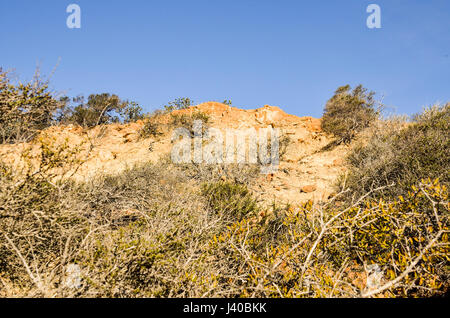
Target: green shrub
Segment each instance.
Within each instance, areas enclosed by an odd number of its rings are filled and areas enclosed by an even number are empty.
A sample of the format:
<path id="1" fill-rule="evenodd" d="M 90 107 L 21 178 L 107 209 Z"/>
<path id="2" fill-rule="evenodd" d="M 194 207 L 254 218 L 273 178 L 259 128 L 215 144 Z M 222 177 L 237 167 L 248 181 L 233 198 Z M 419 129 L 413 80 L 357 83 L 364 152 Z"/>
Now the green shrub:
<path id="1" fill-rule="evenodd" d="M 84 97 L 80 96 L 72 99 L 72 102 L 79 105 L 70 107 L 68 105 L 70 99 L 66 97 L 62 100 L 66 103 L 66 110 L 60 119 L 61 122 L 67 124 L 75 124 L 83 127 L 90 128 L 100 125 L 116 122 L 121 122 L 129 123 L 143 118 L 142 109 L 137 103 L 121 100 L 117 95 L 113 95 L 106 93 L 100 94 L 91 94 L 88 98 L 87 102 L 84 102 Z"/>
<path id="2" fill-rule="evenodd" d="M 135 122 L 139 120 L 142 120 L 146 117 L 144 116 L 142 107 L 137 103 L 133 101 L 127 103 L 127 106 L 122 109 L 121 108 L 120 114 L 124 123 L 130 123 Z"/>
<path id="3" fill-rule="evenodd" d="M 171 112 L 175 110 L 179 110 L 186 109 L 189 107 L 194 105 L 194 101 L 189 98 L 183 97 L 182 98 L 178 98 L 173 101 L 169 102 L 167 106 L 166 104 L 164 107 L 165 112 L 167 113 Z"/>
<path id="4" fill-rule="evenodd" d="M 214 213 L 233 219 L 239 219 L 257 210 L 257 205 L 255 201 L 246 186 L 233 183 L 220 181 L 215 183 L 204 183 L 202 186 L 202 194 L 207 198 L 210 207 Z"/>
<path id="5" fill-rule="evenodd" d="M 374 97 L 375 92 L 369 92 L 360 85 L 356 87 L 351 91 L 351 87 L 347 85 L 337 89 L 334 96 L 326 104 L 322 120 L 322 128 L 324 132 L 332 134 L 337 137 L 337 143 L 350 142 L 357 134 L 367 127 L 377 119 L 379 115 L 378 111 L 374 109 L 375 102 Z"/>

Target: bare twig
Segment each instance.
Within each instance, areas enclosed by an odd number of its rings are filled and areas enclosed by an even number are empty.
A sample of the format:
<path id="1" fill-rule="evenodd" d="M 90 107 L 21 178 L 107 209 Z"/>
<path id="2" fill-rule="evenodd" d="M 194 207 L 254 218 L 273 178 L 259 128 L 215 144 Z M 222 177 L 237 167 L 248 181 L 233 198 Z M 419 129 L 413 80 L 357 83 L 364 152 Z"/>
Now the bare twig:
<path id="1" fill-rule="evenodd" d="M 371 290 L 361 294 L 362 297 L 369 297 L 382 292 L 390 288 L 395 286 L 397 284 L 411 272 L 422 258 L 424 255 L 435 243 L 445 231 L 442 230 L 438 232 L 438 233 L 427 245 L 414 260 L 405 270 L 405 271 L 395 279 L 378 288 L 374 290 Z"/>

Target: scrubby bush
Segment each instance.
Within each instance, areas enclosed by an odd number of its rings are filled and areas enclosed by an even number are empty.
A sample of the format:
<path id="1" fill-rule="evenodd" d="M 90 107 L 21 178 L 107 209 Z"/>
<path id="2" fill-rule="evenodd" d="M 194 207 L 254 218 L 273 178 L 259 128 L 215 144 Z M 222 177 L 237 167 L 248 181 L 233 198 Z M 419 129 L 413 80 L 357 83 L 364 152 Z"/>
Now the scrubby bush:
<path id="1" fill-rule="evenodd" d="M 168 104 L 164 106 L 164 111 L 168 113 L 173 111 L 175 110 L 179 110 L 186 109 L 189 107 L 194 105 L 194 101 L 189 98 L 183 97 L 182 98 L 178 98 L 173 101 L 169 102 Z"/>
<path id="2" fill-rule="evenodd" d="M 195 120 L 199 120 L 203 122 L 204 124 L 208 123 L 209 119 L 208 115 L 200 111 L 196 111 L 191 114 L 185 114 L 177 115 L 179 114 L 173 115 L 172 113 L 171 118 L 172 116 L 171 125 L 174 126 L 179 127 L 192 128 L 193 123 Z"/>
<path id="3" fill-rule="evenodd" d="M 1 282 L 7 295 L 12 296 L 10 288 L 23 295 L 53 297 L 53 291 L 59 287 L 63 290 L 64 268 L 71 260 L 89 227 L 89 223 L 81 206 L 74 205 L 73 201 L 76 197 L 72 182 L 61 180 L 65 173 L 60 170 L 57 176 L 53 174 L 55 168 L 71 169 L 71 163 L 76 164 L 76 159 L 69 159 L 71 151 L 78 152 L 75 147 L 69 150 L 67 144 L 58 147 L 47 143 L 43 140 L 39 140 L 40 151 L 35 158 L 40 161 L 36 164 L 32 164 L 30 154 L 25 153 L 28 164 L 21 169 L 14 168 L 5 164 L 1 165 L 0 174 L 0 272 Z"/>
<path id="4" fill-rule="evenodd" d="M 345 180 L 346 184 L 354 195 L 360 195 L 369 191 L 374 188 L 392 183 L 396 185 L 385 190 L 384 194 L 397 195 L 404 195 L 412 185 L 422 178 L 440 178 L 441 183 L 448 185 L 450 180 L 450 140 L 449 136 L 450 126 L 450 103 L 442 106 L 434 106 L 415 116 L 411 124 L 399 118 L 380 122 L 368 132 L 368 136 L 355 146 L 348 158 L 350 168 L 348 176 Z"/>
<path id="5" fill-rule="evenodd" d="M 123 108 L 120 112 L 120 116 L 122 117 L 122 121 L 125 123 L 130 123 L 135 122 L 139 120 L 142 120 L 146 117 L 144 116 L 142 107 L 137 103 L 133 101 L 129 102 L 128 102 L 127 106 Z"/>
<path id="6" fill-rule="evenodd" d="M 162 114 L 158 112 L 156 112 L 152 114 L 147 116 L 148 117 L 144 119 L 144 126 L 140 129 L 139 134 L 139 138 L 144 138 L 155 137 L 163 134 L 162 125 L 160 121 L 161 116 Z"/>
<path id="7" fill-rule="evenodd" d="M 175 115 L 171 114 L 171 121 L 169 125 L 174 128 L 183 128 L 187 129 L 190 133 L 191 137 L 194 137 L 194 121 L 202 121 L 202 133 L 205 133 L 207 129 L 207 124 L 209 120 L 209 116 L 201 111 L 197 111 L 190 114 L 177 114 Z"/>
<path id="8" fill-rule="evenodd" d="M 194 131 L 193 129 L 194 121 L 199 120 L 203 123 L 202 130 L 204 133 L 208 127 L 204 125 L 207 124 L 209 120 L 209 116 L 202 112 L 197 111 L 190 114 L 168 114 L 157 112 L 149 116 L 144 120 L 145 122 L 144 126 L 140 130 L 139 134 L 141 138 L 156 137 L 163 134 L 168 131 L 175 128 L 186 128 L 190 132 L 191 136 L 194 136 Z M 163 119 L 163 116 L 168 116 L 168 119 Z"/>
<path id="9" fill-rule="evenodd" d="M 172 114 L 173 111 L 186 109 L 191 106 L 193 106 L 193 101 L 189 98 L 178 98 L 170 102 L 161 109 L 156 110 L 153 114 L 146 116 L 144 126 L 140 131 L 140 137 L 142 138 L 155 137 L 161 135 L 174 128 L 180 128 L 182 127 L 188 129 L 193 136 L 193 124 L 195 120 L 201 120 L 205 125 L 209 120 L 209 116 L 202 112 L 198 111 L 188 114 Z M 162 119 L 164 116 L 168 116 L 168 119 Z"/>
<path id="10" fill-rule="evenodd" d="M 347 142 L 351 141 L 361 131 L 366 128 L 378 118 L 379 114 L 375 107 L 374 92 L 369 92 L 361 84 L 351 90 L 351 86 L 347 85 L 338 88 L 332 98 L 326 104 L 322 120 L 322 128 L 324 132 L 329 133 L 337 137 L 337 143 Z"/>
<path id="11" fill-rule="evenodd" d="M 48 127 L 54 123 L 57 111 L 64 105 L 57 101 L 49 90 L 48 82 L 43 80 L 37 71 L 32 81 L 25 83 L 12 84 L 7 73 L 0 68 L 0 143 L 11 143 L 29 141 L 41 130 Z"/>
<path id="12" fill-rule="evenodd" d="M 68 106 L 70 99 L 66 97 L 62 99 L 66 104 L 66 110 L 63 114 L 60 119 L 61 122 L 67 124 L 76 124 L 87 128 L 91 128 L 100 125 L 116 122 L 122 122 L 129 123 L 143 118 L 142 109 L 136 102 L 125 101 L 120 99 L 117 95 L 106 93 L 100 94 L 91 94 L 88 98 L 87 102 L 84 102 L 84 97 L 80 96 L 72 99 L 72 102 L 79 105 L 73 106 Z"/>
<path id="13" fill-rule="evenodd" d="M 222 182 L 210 183 L 204 183 L 202 186 L 202 194 L 207 197 L 209 205 L 214 213 L 218 214 L 230 219 L 241 219 L 248 214 L 256 211 L 257 205 L 252 196 L 244 185 L 220 181 Z"/>
<path id="14" fill-rule="evenodd" d="M 206 218 L 204 199 L 183 185 L 185 178 L 178 170 L 151 164 L 136 167 L 114 177 L 99 176 L 88 182 L 76 184 L 66 178 L 55 181 L 48 172 L 59 166 L 60 157 L 52 150 L 52 145 L 45 145 L 42 156 L 37 155 L 34 159 L 40 161 L 37 170 L 34 163 L 21 174 L 6 164 L 0 165 L 0 274 L 0 296 L 16 296 L 20 295 L 53 297 L 57 296 L 179 296 L 177 289 L 179 279 L 182 292 L 186 274 L 190 271 L 189 258 L 202 256 L 201 245 L 191 249 L 198 243 L 195 237 L 204 235 L 217 225 L 208 225 L 209 220 L 214 223 L 214 218 Z M 79 287 L 71 287 L 66 284 L 68 265 L 79 266 L 82 283 Z M 196 290 L 192 290 L 193 295 L 199 296 Z"/>
<path id="15" fill-rule="evenodd" d="M 79 190 L 81 202 L 88 202 L 88 210 L 97 213 L 98 222 L 107 226 L 93 234 L 92 239 L 88 240 L 75 261 L 84 269 L 84 294 L 89 296 L 130 297 L 164 297 L 201 296 L 201 287 L 190 287 L 193 283 L 189 281 L 189 274 L 208 269 L 202 259 L 204 245 L 203 240 L 220 225 L 213 216 L 209 218 L 205 212 L 206 206 L 202 197 L 185 185 L 188 179 L 175 168 L 170 169 L 161 165 L 145 164 L 129 170 L 117 176 L 101 177 Z"/>
<path id="16" fill-rule="evenodd" d="M 288 134 L 284 133 L 279 137 L 279 155 L 281 159 L 284 159 L 288 151 L 288 147 L 292 144 L 292 139 Z"/>
<path id="17" fill-rule="evenodd" d="M 156 122 L 151 119 L 146 119 L 144 125 L 139 132 L 139 134 L 140 138 L 144 138 L 155 137 L 161 134 L 161 132 L 159 128 L 160 126 L 160 124 Z"/>
<path id="18" fill-rule="evenodd" d="M 253 183 L 256 178 L 260 175 L 260 166 L 256 164 L 214 164 L 215 165 L 207 164 L 202 164 L 189 163 L 185 164 L 177 164 L 177 168 L 179 169 L 190 179 L 200 183 L 213 183 L 227 180 L 232 183 L 244 185 L 249 185 Z"/>

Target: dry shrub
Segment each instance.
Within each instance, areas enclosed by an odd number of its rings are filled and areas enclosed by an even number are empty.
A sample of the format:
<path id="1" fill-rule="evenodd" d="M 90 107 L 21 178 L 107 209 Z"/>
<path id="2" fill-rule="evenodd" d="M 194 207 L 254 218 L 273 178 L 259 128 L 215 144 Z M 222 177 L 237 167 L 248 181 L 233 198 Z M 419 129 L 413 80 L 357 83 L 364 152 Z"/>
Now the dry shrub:
<path id="1" fill-rule="evenodd" d="M 284 133 L 279 139 L 279 155 L 280 159 L 284 159 L 287 153 L 289 145 L 292 143 L 292 139 L 289 135 Z M 270 153 L 269 151 L 268 153 Z"/>
<path id="2" fill-rule="evenodd" d="M 356 145 L 348 157 L 350 169 L 346 184 L 354 195 L 361 195 L 374 188 L 393 183 L 396 187 L 390 187 L 383 192 L 387 195 L 403 195 L 421 178 L 439 178 L 443 184 L 448 185 L 450 180 L 450 140 L 449 136 L 450 126 L 450 103 L 443 106 L 435 106 L 425 109 L 423 113 L 416 115 L 412 123 L 407 123 L 399 117 L 386 121 L 381 121 L 368 132 L 369 137 Z"/>
<path id="3" fill-rule="evenodd" d="M 183 128 L 187 129 L 190 133 L 191 137 L 194 137 L 194 121 L 202 121 L 202 135 L 207 131 L 207 124 L 209 120 L 209 116 L 201 111 L 196 111 L 191 114 L 187 114 L 175 115 L 171 114 L 171 120 L 170 124 L 169 124 L 171 128 Z"/>
<path id="4" fill-rule="evenodd" d="M 206 124 L 207 124 L 209 120 L 209 116 L 202 112 L 198 111 L 191 114 L 187 114 L 175 115 L 167 113 L 167 111 L 157 111 L 145 119 L 145 123 L 139 132 L 140 138 L 144 138 L 155 137 L 162 135 L 167 132 L 173 129 L 178 128 L 186 128 L 190 132 L 191 136 L 194 136 L 193 125 L 194 125 L 194 121 L 198 120 L 202 121 L 202 132 L 205 132 L 207 128 Z M 169 120 L 168 123 L 164 123 L 164 120 L 162 120 L 162 116 L 169 116 Z"/>
<path id="5" fill-rule="evenodd" d="M 226 181 L 231 182 L 236 184 L 251 185 L 260 173 L 260 166 L 256 164 L 201 164 L 192 163 L 188 164 L 178 164 L 177 166 L 188 178 L 201 183 L 207 182 L 214 183 L 212 182 Z"/>
<path id="6" fill-rule="evenodd" d="M 194 182 L 185 174 L 185 170 L 166 163 L 156 164 L 146 164 L 129 170 L 119 175 L 99 179 L 79 189 L 80 201 L 90 204 L 85 208 L 95 214 L 99 228 L 85 244 L 75 261 L 83 270 L 83 296 L 136 297 L 200 297 L 205 295 L 210 287 L 207 277 L 213 277 L 208 256 L 209 242 L 215 234 L 222 232 L 229 223 L 232 211 L 225 208 L 220 215 L 212 205 L 213 200 L 200 191 L 198 182 Z M 244 210 L 250 209 L 239 201 L 246 202 L 250 200 L 242 185 L 228 184 L 235 197 L 233 203 Z"/>
<path id="7" fill-rule="evenodd" d="M 203 256 L 204 239 L 219 226 L 215 218 L 211 218 L 206 211 L 203 198 L 185 184 L 186 180 L 180 172 L 175 169 L 167 171 L 167 167 L 155 166 L 150 164 L 132 169 L 118 176 L 105 178 L 85 187 L 81 192 L 81 202 L 88 202 L 90 211 L 97 214 L 98 228 L 84 246 L 75 261 L 83 270 L 84 283 L 82 292 L 84 296 L 119 297 L 160 297 L 201 296 L 198 288 L 188 288 L 187 275 L 196 271 L 192 268 L 206 266 L 201 260 Z"/>
<path id="8" fill-rule="evenodd" d="M 194 105 L 194 101 L 192 99 L 185 97 L 180 97 L 182 98 L 177 98 L 166 105 L 163 108 L 166 113 L 169 113 L 175 110 L 180 110 L 189 108 L 189 107 Z"/>
<path id="9" fill-rule="evenodd" d="M 52 297 L 55 289 L 63 284 L 64 273 L 65 267 L 76 250 L 88 226 L 89 222 L 81 208 L 73 205 L 75 198 L 73 183 L 60 179 L 55 180 L 51 175 L 55 167 L 60 167 L 65 158 L 62 154 L 66 149 L 54 150 L 51 145 L 41 144 L 41 160 L 37 165 L 28 164 L 21 171 L 4 164 L 0 170 L 0 222 L 0 275 L 7 294 L 2 296 L 15 296 L 22 295 Z M 15 291 L 14 295 L 11 290 Z"/>
<path id="10" fill-rule="evenodd" d="M 11 167 L 2 164 L 0 183 L 0 246 L 0 282 L 3 286 L 1 296 L 7 296 L 118 297 L 180 297 L 184 296 L 201 297 L 210 285 L 201 286 L 199 281 L 194 283 L 192 274 L 210 276 L 209 260 L 205 260 L 209 240 L 229 223 L 210 209 L 207 200 L 200 192 L 200 183 L 186 176 L 185 170 L 166 162 L 137 166 L 115 176 L 100 176 L 80 184 L 75 184 L 68 179 L 59 178 L 57 183 L 52 182 L 52 170 L 60 165 L 59 160 L 67 160 L 66 156 L 58 156 L 58 151 L 45 144 L 40 169 L 30 168 L 29 173 L 14 174 Z M 81 284 L 75 288 L 67 285 L 68 265 L 81 268 Z"/>
<path id="11" fill-rule="evenodd" d="M 139 134 L 139 138 L 143 139 L 152 137 L 156 137 L 162 135 L 164 133 L 162 129 L 161 118 L 164 114 L 163 112 L 159 111 L 155 111 L 155 112 L 151 114 L 146 116 L 144 120 L 144 126 L 140 129 Z"/>
<path id="12" fill-rule="evenodd" d="M 207 115 L 201 112 L 197 112 L 191 115 L 172 115 L 171 113 L 176 110 L 181 110 L 186 109 L 191 106 L 193 106 L 193 102 L 190 98 L 182 97 L 174 100 L 163 106 L 163 109 L 158 109 L 151 114 L 147 115 L 145 119 L 145 124 L 140 133 L 140 137 L 143 138 L 156 137 L 173 128 L 184 127 L 190 130 L 192 129 L 193 120 L 202 120 L 205 124 L 209 119 Z M 164 120 L 161 120 L 163 116 L 169 116 L 169 122 L 163 124 Z"/>
<path id="13" fill-rule="evenodd" d="M 49 90 L 49 86 L 48 81 L 43 80 L 38 71 L 30 82 L 24 83 L 12 84 L 7 72 L 4 72 L 0 67 L 0 143 L 12 143 L 29 141 L 41 130 L 48 127 L 54 123 L 57 111 L 61 109 L 63 105 L 61 102 L 57 101 Z"/>

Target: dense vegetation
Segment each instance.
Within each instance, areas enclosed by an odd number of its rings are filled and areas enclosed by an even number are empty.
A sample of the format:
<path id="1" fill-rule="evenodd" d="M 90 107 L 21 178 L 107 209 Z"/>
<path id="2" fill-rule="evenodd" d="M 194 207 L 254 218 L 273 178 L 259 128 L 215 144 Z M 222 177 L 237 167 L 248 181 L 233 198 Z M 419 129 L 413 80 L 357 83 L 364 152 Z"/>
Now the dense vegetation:
<path id="1" fill-rule="evenodd" d="M 44 138 L 33 138 L 40 129 L 52 124 L 62 106 L 46 91 L 48 85 L 29 95 L 27 86 L 11 86 L 4 75 L 0 89 L 0 106 L 8 112 L 1 113 L 3 142 L 30 140 L 40 147 L 38 170 L 29 164 L 17 170 L 5 163 L 0 164 L 0 296 L 64 297 L 412 297 L 438 296 L 448 294 L 449 258 L 449 204 L 448 199 L 449 143 L 449 105 L 433 107 L 414 117 L 413 122 L 376 120 L 371 97 L 363 88 L 356 88 L 351 94 L 348 88 L 338 89 L 334 104 L 355 110 L 352 119 L 336 132 L 338 139 L 344 142 L 359 137 L 349 158 L 349 171 L 333 198 L 324 203 L 307 202 L 299 206 L 279 205 L 275 202 L 270 208 L 261 206 L 249 189 L 258 174 L 258 167 L 246 165 L 175 165 L 163 158 L 157 164 L 145 163 L 114 176 L 100 176 L 81 183 L 72 182 L 69 171 L 82 164 L 76 157 L 78 146 L 68 144 L 56 145 Z M 91 97 L 63 117 L 86 127 L 110 122 L 130 104 L 113 95 L 104 94 Z M 41 117 L 30 116 L 29 112 L 45 101 L 49 112 Z M 186 100 L 179 100 L 167 107 L 183 108 L 191 104 Z M 326 113 L 339 122 L 341 112 L 333 113 L 329 102 Z M 133 103 L 128 119 L 139 117 Z M 188 124 L 192 117 L 172 119 Z M 155 134 L 161 129 L 161 123 L 155 120 Z M 157 114 L 143 119 L 152 122 Z"/>

